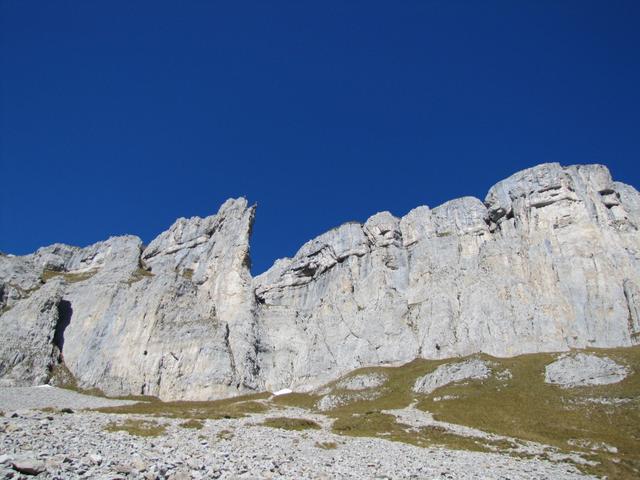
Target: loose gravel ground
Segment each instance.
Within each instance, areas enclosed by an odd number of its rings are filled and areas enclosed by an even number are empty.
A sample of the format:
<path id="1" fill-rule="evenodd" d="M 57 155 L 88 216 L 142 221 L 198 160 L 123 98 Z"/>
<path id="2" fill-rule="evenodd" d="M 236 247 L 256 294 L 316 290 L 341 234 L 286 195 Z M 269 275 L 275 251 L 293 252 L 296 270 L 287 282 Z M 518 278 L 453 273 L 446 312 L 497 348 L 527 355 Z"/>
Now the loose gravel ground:
<path id="1" fill-rule="evenodd" d="M 24 409 L 61 408 L 81 409 L 90 408 L 97 408 L 130 404 L 136 402 L 124 400 L 117 400 L 82 394 L 69 390 L 43 385 L 44 386 L 28 387 L 0 388 L 0 411 L 8 411 Z"/>
<path id="2" fill-rule="evenodd" d="M 73 396 L 65 397 L 50 388 L 23 392 L 33 404 L 51 406 L 51 395 L 56 397 L 56 406 L 76 409 L 75 413 L 68 414 L 25 409 L 26 401 L 16 388 L 9 393 L 0 391 L 6 415 L 0 418 L 0 478 L 28 478 L 27 474 L 18 473 L 13 465 L 41 470 L 37 478 L 50 479 L 94 478 L 99 479 L 169 479 L 174 480 L 220 478 L 270 479 L 275 478 L 310 479 L 349 478 L 394 479 L 571 479 L 590 478 L 580 474 L 572 465 L 538 460 L 523 460 L 504 455 L 450 450 L 442 448 L 421 448 L 381 439 L 347 437 L 335 435 L 327 431 L 328 419 L 318 415 L 309 415 L 305 410 L 289 409 L 237 419 L 205 420 L 200 429 L 184 428 L 184 419 L 153 418 L 133 415 L 118 415 L 76 410 L 100 399 L 94 397 L 83 399 Z M 304 417 L 317 420 L 324 427 L 319 430 L 291 431 L 265 427 L 260 425 L 266 418 L 278 416 Z M 109 425 L 126 423 L 128 421 L 152 421 L 167 428 L 158 436 L 142 437 L 119 431 L 107 431 Z M 69 402 L 63 405 L 62 398 L 68 398 Z"/>

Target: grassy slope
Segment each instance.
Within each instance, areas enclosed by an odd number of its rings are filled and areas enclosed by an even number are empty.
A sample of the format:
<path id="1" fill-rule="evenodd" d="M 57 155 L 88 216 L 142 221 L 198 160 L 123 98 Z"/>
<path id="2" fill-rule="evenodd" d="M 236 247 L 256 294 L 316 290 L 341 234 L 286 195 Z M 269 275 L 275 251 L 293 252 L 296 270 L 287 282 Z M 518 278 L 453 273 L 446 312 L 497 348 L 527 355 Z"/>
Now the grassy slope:
<path id="1" fill-rule="evenodd" d="M 381 411 L 406 407 L 417 400 L 417 408 L 433 413 L 435 419 L 476 428 L 487 432 L 550 445 L 565 453 L 579 452 L 587 459 L 598 462 L 597 466 L 579 466 L 587 473 L 625 479 L 640 478 L 640 346 L 629 348 L 589 350 L 598 355 L 604 355 L 630 367 L 633 373 L 621 383 L 610 385 L 565 389 L 544 383 L 544 367 L 556 358 L 558 354 L 533 354 L 504 359 L 481 355 L 477 356 L 492 363 L 494 372 L 509 370 L 513 378 L 500 380 L 494 376 L 486 380 L 464 382 L 441 387 L 429 395 L 414 394 L 411 389 L 416 379 L 432 371 L 440 365 L 464 359 L 432 360 L 416 360 L 398 368 L 365 368 L 350 373 L 347 377 L 365 373 L 380 372 L 388 375 L 388 382 L 375 390 L 379 397 L 371 400 L 359 400 L 325 413 L 336 419 L 333 428 L 336 433 L 355 436 L 375 436 L 422 446 L 438 444 L 453 448 L 486 451 L 504 450 L 513 447 L 506 441 L 462 437 L 437 427 L 414 429 L 396 422 L 396 418 Z M 321 396 L 292 394 L 275 399 L 280 404 L 311 408 Z M 590 402 L 589 399 L 620 400 L 627 402 L 613 405 Z M 337 382 L 333 382 L 332 394 L 348 393 L 335 387 Z M 615 448 L 617 452 L 608 452 L 602 443 Z M 454 399 L 441 400 L 444 395 Z"/>
<path id="2" fill-rule="evenodd" d="M 618 362 L 629 366 L 634 371 L 628 378 L 617 384 L 566 389 L 544 383 L 544 368 L 556 356 L 548 354 L 527 355 L 509 359 L 491 359 L 512 372 L 513 378 L 507 381 L 499 381 L 494 377 L 482 382 L 471 382 L 465 385 L 450 385 L 442 388 L 422 400 L 417 407 L 433 413 L 436 419 L 475 427 L 487 431 L 553 445 L 565 450 L 574 450 L 592 453 L 594 459 L 602 463 L 599 467 L 591 469 L 592 473 L 607 474 L 612 478 L 638 478 L 640 474 L 640 346 L 626 349 L 598 350 L 592 352 L 608 356 Z M 627 403 L 612 405 L 592 402 L 588 399 L 623 400 Z M 615 447 L 619 452 L 610 453 L 601 448 L 591 450 L 603 443 Z M 457 396 L 452 400 L 434 402 L 433 397 L 444 395 Z"/>
<path id="3" fill-rule="evenodd" d="M 351 373 L 346 377 L 367 373 L 380 372 L 388 376 L 385 385 L 367 391 L 378 396 L 368 400 L 358 400 L 323 413 L 335 419 L 333 429 L 336 434 L 379 437 L 421 446 L 442 445 L 452 448 L 485 451 L 507 451 L 513 446 L 509 441 L 462 437 L 440 427 L 414 428 L 398 423 L 393 415 L 385 414 L 383 410 L 403 408 L 417 402 L 417 408 L 432 413 L 437 420 L 473 427 L 491 433 L 552 445 L 562 452 L 579 452 L 586 458 L 598 462 L 596 466 L 578 466 L 585 472 L 617 479 L 640 479 L 640 346 L 624 349 L 590 350 L 597 355 L 604 355 L 630 367 L 633 373 L 621 383 L 611 385 L 565 389 L 544 383 L 544 367 L 556 358 L 558 354 L 535 354 L 503 359 L 481 355 L 477 356 L 491 362 L 494 373 L 509 370 L 513 376 L 501 380 L 494 376 L 485 380 L 468 381 L 439 388 L 430 395 L 417 395 L 411 389 L 416 379 L 443 364 L 462 360 L 417 360 L 400 367 L 363 368 Z M 200 419 L 237 417 L 285 406 L 294 406 L 313 411 L 321 395 L 295 393 L 268 399 L 268 393 L 211 402 L 146 402 L 128 406 L 99 409 L 104 412 L 145 414 L 159 416 Z M 350 393 L 339 388 L 336 381 L 329 384 L 332 394 L 337 395 Z M 595 398 L 626 402 L 609 405 L 588 401 Z M 602 444 L 618 449 L 615 453 L 607 451 Z M 443 396 L 454 397 L 442 401 Z"/>

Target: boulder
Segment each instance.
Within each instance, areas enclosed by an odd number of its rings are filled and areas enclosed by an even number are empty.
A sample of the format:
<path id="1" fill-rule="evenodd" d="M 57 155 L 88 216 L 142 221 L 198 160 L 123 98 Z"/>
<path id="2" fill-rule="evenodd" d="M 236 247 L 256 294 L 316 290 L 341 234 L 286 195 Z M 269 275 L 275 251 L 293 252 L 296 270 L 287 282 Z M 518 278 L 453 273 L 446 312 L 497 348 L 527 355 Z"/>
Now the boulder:
<path id="1" fill-rule="evenodd" d="M 438 367 L 432 372 L 417 379 L 413 387 L 414 392 L 422 394 L 429 394 L 439 388 L 450 384 L 468 380 L 479 380 L 487 378 L 491 375 L 491 370 L 485 361 L 476 359 L 473 359 L 462 362 L 445 364 Z"/>
<path id="2" fill-rule="evenodd" d="M 617 363 L 609 358 L 589 354 L 579 353 L 574 355 L 568 355 L 562 356 L 557 360 L 545 367 L 545 382 L 567 388 L 610 384 L 619 382 L 625 379 L 629 373 L 626 367 Z"/>
<path id="3" fill-rule="evenodd" d="M 17 471 L 24 474 L 29 475 L 38 475 L 46 470 L 44 462 L 36 459 L 30 458 L 20 458 L 13 460 L 12 467 Z"/>

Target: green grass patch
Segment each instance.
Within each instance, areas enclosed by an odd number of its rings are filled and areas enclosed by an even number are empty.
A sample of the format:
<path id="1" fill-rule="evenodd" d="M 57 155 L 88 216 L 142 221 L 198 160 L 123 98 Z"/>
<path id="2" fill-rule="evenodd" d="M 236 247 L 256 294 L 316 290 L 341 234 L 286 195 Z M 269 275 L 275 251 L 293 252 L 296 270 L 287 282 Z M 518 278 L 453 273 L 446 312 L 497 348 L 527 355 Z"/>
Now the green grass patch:
<path id="1" fill-rule="evenodd" d="M 166 427 L 155 422 L 144 420 L 128 419 L 124 421 L 109 423 L 104 429 L 109 432 L 124 431 L 132 435 L 147 437 L 152 437 L 159 436 L 165 433 Z"/>
<path id="2" fill-rule="evenodd" d="M 353 414 L 342 414 L 338 415 L 333 425 L 333 431 L 338 434 L 359 437 L 374 437 L 411 444 L 415 446 L 426 447 L 438 445 L 454 449 L 488 452 L 495 451 L 499 446 L 485 439 L 460 436 L 449 432 L 444 428 L 436 426 L 430 427 L 416 428 L 397 422 L 393 415 L 375 411 L 370 411 L 365 413 Z"/>
<path id="3" fill-rule="evenodd" d="M 420 446 L 441 445 L 451 448 L 482 451 L 509 451 L 517 446 L 508 441 L 459 436 L 439 427 L 415 428 L 397 423 L 396 418 L 381 411 L 404 408 L 416 400 L 418 408 L 432 413 L 435 419 L 476 428 L 494 434 L 551 445 L 563 453 L 579 452 L 583 457 L 600 463 L 594 467 L 577 465 L 586 473 L 624 479 L 640 478 L 640 346 L 627 348 L 588 350 L 588 352 L 606 356 L 629 367 L 633 372 L 626 380 L 616 384 L 566 389 L 544 383 L 544 367 L 555 360 L 559 354 L 535 354 L 503 359 L 482 355 L 474 355 L 491 363 L 494 374 L 508 369 L 513 376 L 492 377 L 482 380 L 470 380 L 442 387 L 427 395 L 416 394 L 411 390 L 416 380 L 443 364 L 462 361 L 466 358 L 435 360 L 416 360 L 400 367 L 381 367 L 360 369 L 347 375 L 382 372 L 389 378 L 383 386 L 373 389 L 379 396 L 371 399 L 361 398 L 324 413 L 335 419 L 333 431 L 341 435 L 379 437 Z M 320 397 L 316 395 L 296 394 L 295 398 L 288 399 L 284 396 L 277 399 L 293 406 L 312 408 Z M 344 393 L 335 381 L 330 385 L 332 394 Z M 615 448 L 617 452 L 606 451 L 607 446 Z M 594 399 L 618 404 L 597 403 Z M 509 452 L 517 457 L 524 454 Z"/>
<path id="4" fill-rule="evenodd" d="M 315 408 L 315 405 L 322 396 L 306 393 L 298 393 L 294 392 L 292 393 L 276 396 L 271 399 L 271 403 L 277 406 L 288 407 L 296 407 L 311 410 Z"/>
<path id="5" fill-rule="evenodd" d="M 397 423 L 394 416 L 376 411 L 370 411 L 361 414 L 343 415 L 338 415 L 333 425 L 333 431 L 339 434 L 362 437 L 375 437 L 379 436 L 392 437 L 402 436 L 410 426 Z"/>
<path id="6" fill-rule="evenodd" d="M 480 451 L 494 451 L 490 442 L 458 436 L 437 428 L 416 429 L 397 423 L 395 417 L 381 412 L 383 410 L 404 408 L 410 405 L 417 396 L 411 391 L 416 378 L 431 372 L 441 365 L 455 360 L 416 360 L 400 367 L 369 367 L 356 370 L 328 385 L 333 395 L 350 395 L 354 400 L 323 413 L 334 419 L 333 432 L 342 435 L 362 437 L 377 437 L 422 446 L 442 445 L 452 448 Z M 381 387 L 367 389 L 363 392 L 375 393 L 375 398 L 368 399 L 360 392 L 343 389 L 338 386 L 343 379 L 359 375 L 382 373 L 387 379 Z M 302 408 L 315 411 L 317 403 L 323 396 L 310 393 L 293 393 L 272 398 L 273 404 Z"/>
<path id="7" fill-rule="evenodd" d="M 215 401 L 186 401 L 164 402 L 159 401 L 143 402 L 127 405 L 100 408 L 95 410 L 105 413 L 151 415 L 160 417 L 194 419 L 202 420 L 207 419 L 221 419 L 240 418 L 252 413 L 263 413 L 269 408 L 258 400 L 269 397 L 268 393 L 248 395 Z"/>
<path id="8" fill-rule="evenodd" d="M 616 384 L 565 389 L 544 383 L 544 367 L 556 359 L 556 354 L 534 354 L 505 359 L 490 359 L 512 372 L 513 378 L 503 382 L 493 377 L 486 380 L 442 387 L 420 401 L 418 408 L 432 412 L 435 419 L 469 426 L 493 433 L 549 444 L 563 451 L 579 451 L 601 464 L 596 467 L 581 467 L 585 472 L 615 478 L 638 478 L 640 472 L 640 346 L 623 349 L 589 350 L 598 355 L 604 355 L 631 368 L 634 372 L 623 381 Z M 449 394 L 453 399 L 436 402 L 432 398 Z M 617 448 L 617 453 L 603 451 L 602 444 Z M 596 403 L 594 399 L 609 402 L 625 402 L 616 404 Z"/>
<path id="9" fill-rule="evenodd" d="M 265 419 L 262 425 L 273 428 L 277 428 L 289 430 L 293 430 L 322 429 L 319 424 L 312 420 L 301 418 L 279 417 Z"/>
<path id="10" fill-rule="evenodd" d="M 195 419 L 191 419 L 187 421 L 180 424 L 181 427 L 183 428 L 200 430 L 204 427 L 204 423 L 200 420 Z"/>

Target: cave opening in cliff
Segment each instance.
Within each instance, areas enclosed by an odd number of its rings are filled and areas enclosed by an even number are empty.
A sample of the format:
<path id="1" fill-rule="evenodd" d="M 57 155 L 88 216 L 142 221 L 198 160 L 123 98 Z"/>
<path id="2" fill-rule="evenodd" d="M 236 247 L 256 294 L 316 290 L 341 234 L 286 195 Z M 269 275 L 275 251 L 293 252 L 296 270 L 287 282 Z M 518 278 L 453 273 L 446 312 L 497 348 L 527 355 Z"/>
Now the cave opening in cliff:
<path id="1" fill-rule="evenodd" d="M 71 321 L 73 310 L 70 302 L 66 300 L 61 300 L 58 304 L 57 308 L 58 310 L 58 319 L 55 327 L 55 331 L 53 340 L 53 344 L 58 347 L 61 355 L 62 355 L 65 339 L 64 337 L 66 328 L 68 327 Z"/>

